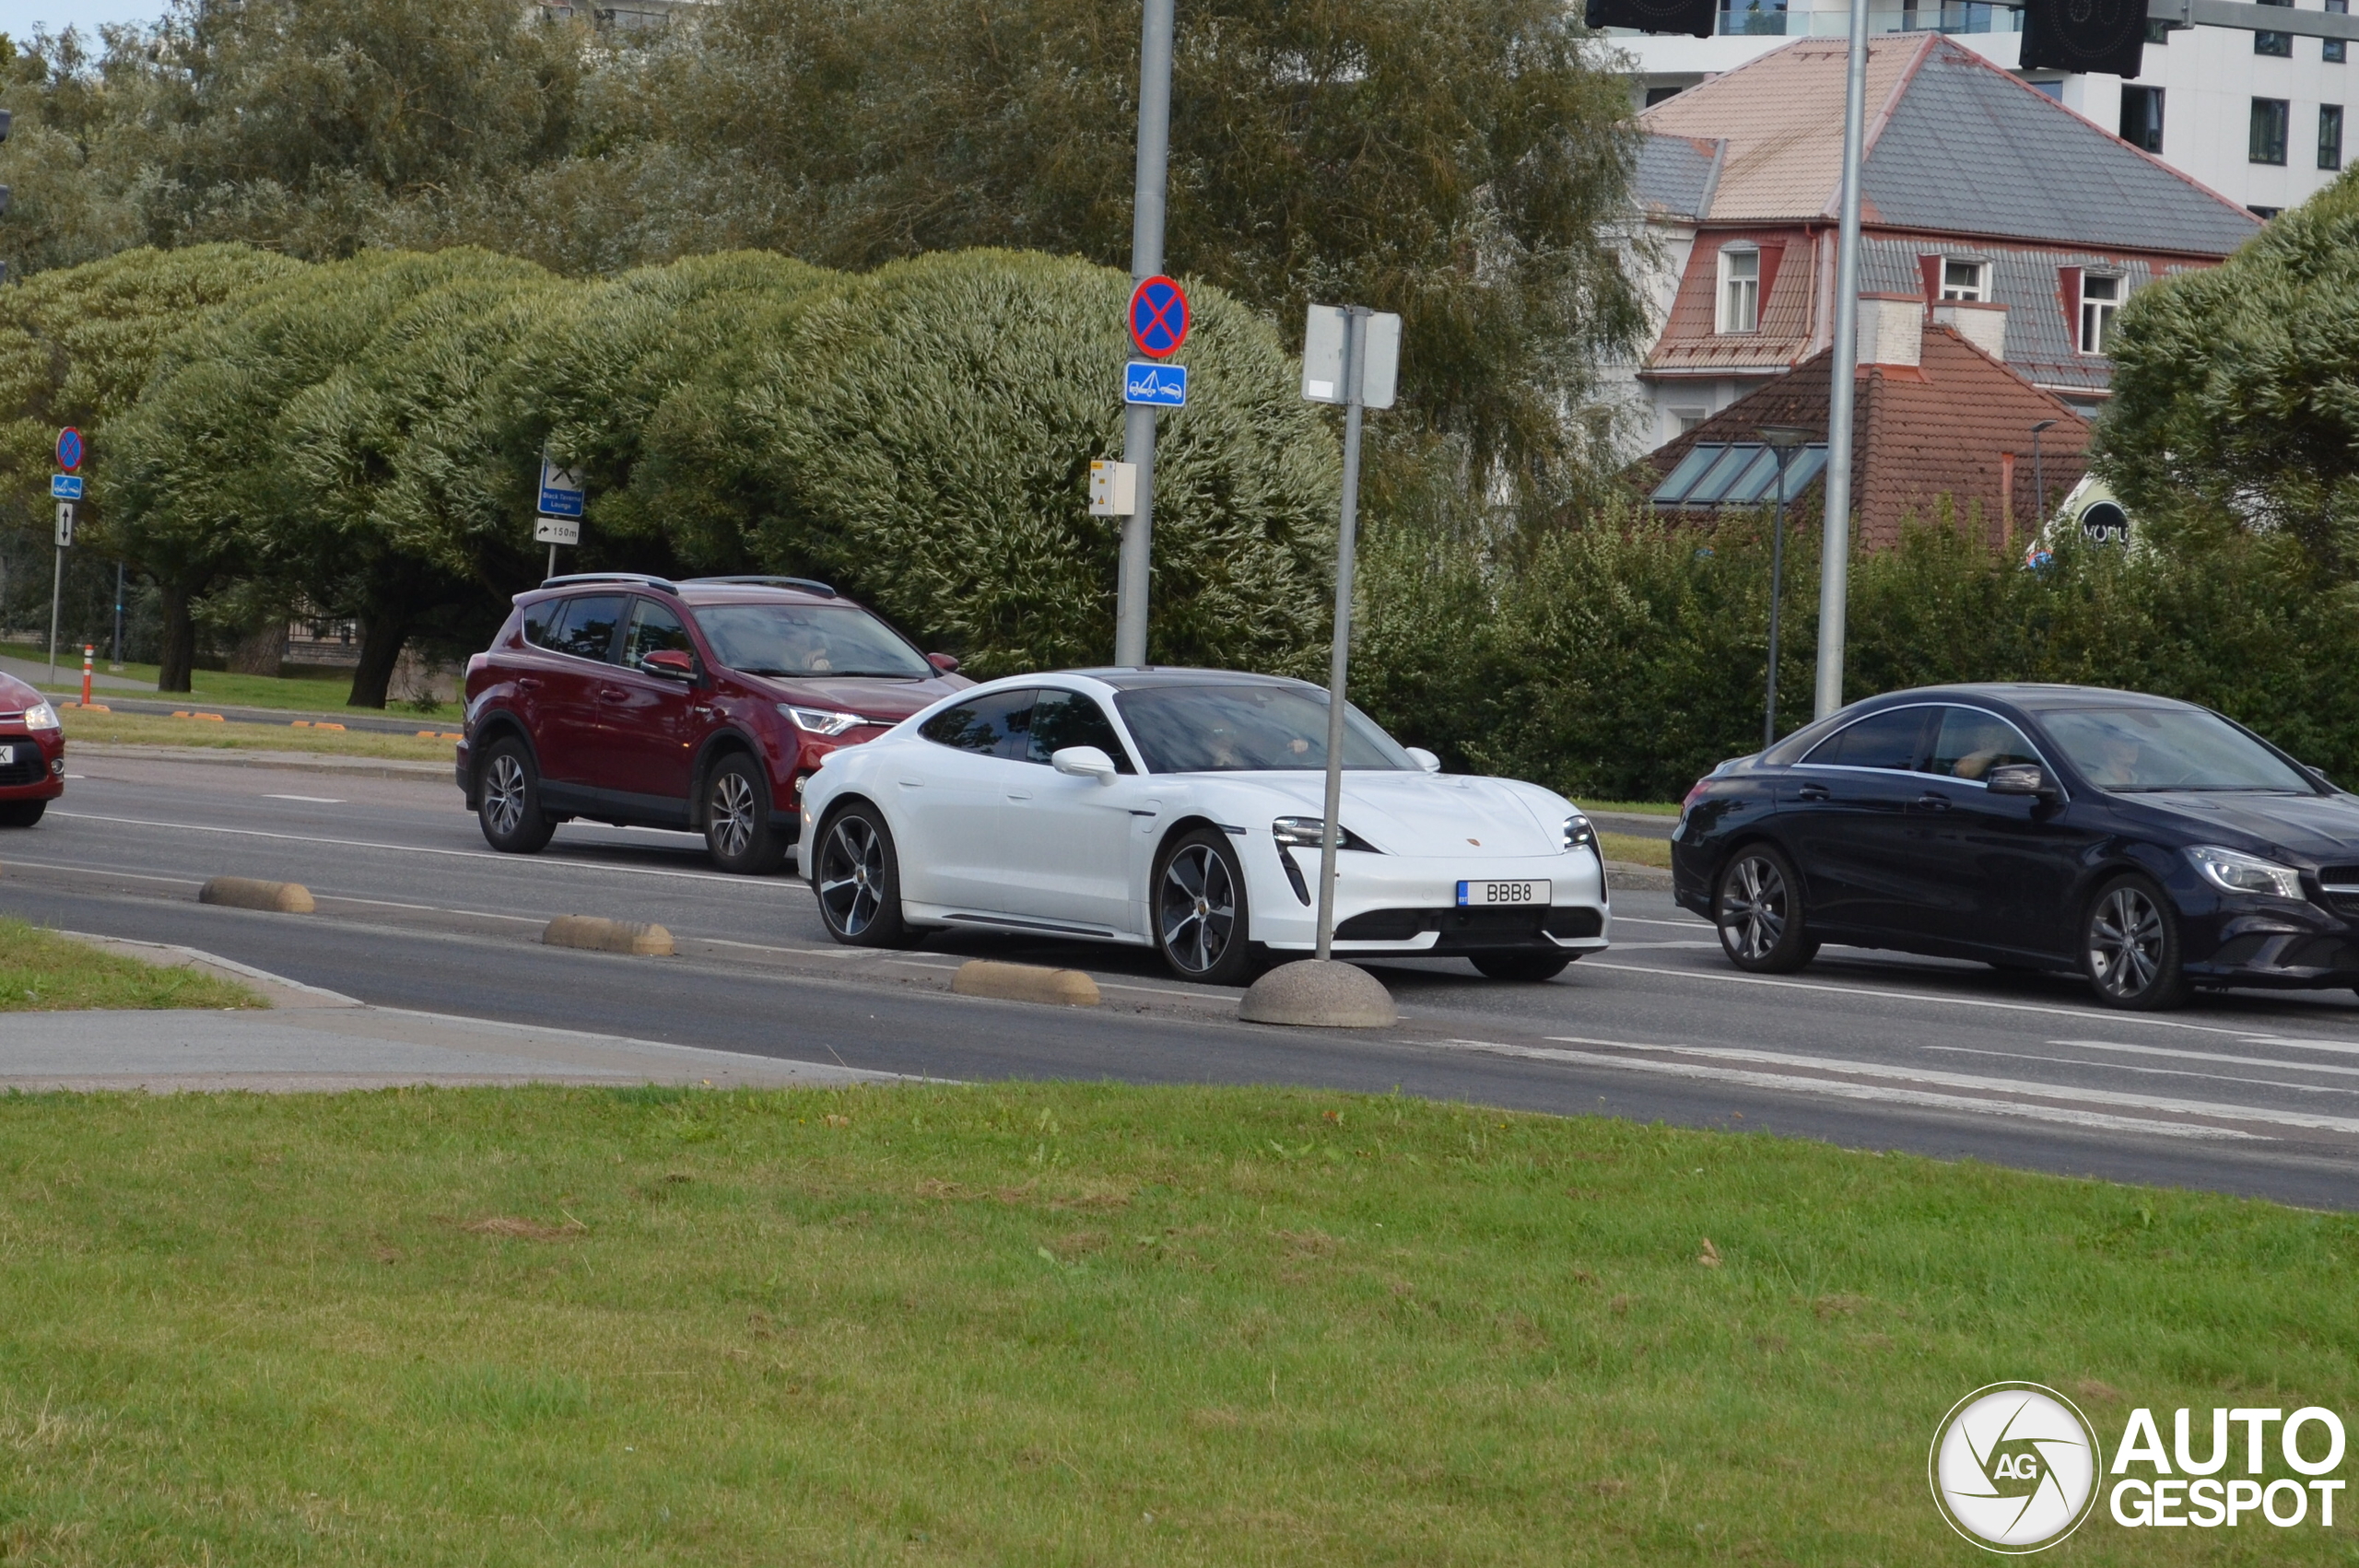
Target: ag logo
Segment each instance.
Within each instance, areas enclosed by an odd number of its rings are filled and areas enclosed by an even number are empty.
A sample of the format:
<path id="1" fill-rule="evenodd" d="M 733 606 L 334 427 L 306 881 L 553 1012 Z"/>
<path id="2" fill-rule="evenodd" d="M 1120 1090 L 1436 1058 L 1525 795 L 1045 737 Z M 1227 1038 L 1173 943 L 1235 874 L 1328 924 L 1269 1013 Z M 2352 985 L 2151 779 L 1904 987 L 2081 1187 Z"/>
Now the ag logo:
<path id="1" fill-rule="evenodd" d="M 2075 1407 L 2060 1393 L 2034 1383 L 2001 1383 L 1980 1388 L 1954 1406 L 1936 1429 L 1928 1463 L 1933 1494 L 1945 1520 L 1968 1540 L 1996 1553 L 2021 1554 L 2041 1550 L 2065 1539 L 2086 1518 L 2095 1503 L 2102 1459 L 2094 1432 Z"/>

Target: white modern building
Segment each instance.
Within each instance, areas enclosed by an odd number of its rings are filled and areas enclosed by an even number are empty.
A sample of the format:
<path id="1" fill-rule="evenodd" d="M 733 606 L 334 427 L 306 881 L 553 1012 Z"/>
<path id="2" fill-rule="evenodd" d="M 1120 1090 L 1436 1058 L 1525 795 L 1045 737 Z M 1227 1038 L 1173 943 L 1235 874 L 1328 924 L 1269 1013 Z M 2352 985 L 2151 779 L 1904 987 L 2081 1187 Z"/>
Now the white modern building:
<path id="1" fill-rule="evenodd" d="M 2153 23 L 2139 78 L 2018 70 L 2022 11 L 1984 3 L 1913 6 L 1872 0 L 1869 18 L 1873 33 L 1942 31 L 2210 188 L 2265 216 L 2302 202 L 2332 181 L 2342 166 L 2352 106 L 2359 101 L 2359 67 L 2349 43 L 2205 27 L 2166 32 Z M 1641 108 L 1755 59 L 1795 37 L 1847 35 L 1849 11 L 1845 0 L 1722 0 L 1719 34 L 1710 39 L 1611 31 L 1635 64 L 1635 96 Z M 2349 0 L 2293 0 L 2301 8 L 2345 11 Z"/>

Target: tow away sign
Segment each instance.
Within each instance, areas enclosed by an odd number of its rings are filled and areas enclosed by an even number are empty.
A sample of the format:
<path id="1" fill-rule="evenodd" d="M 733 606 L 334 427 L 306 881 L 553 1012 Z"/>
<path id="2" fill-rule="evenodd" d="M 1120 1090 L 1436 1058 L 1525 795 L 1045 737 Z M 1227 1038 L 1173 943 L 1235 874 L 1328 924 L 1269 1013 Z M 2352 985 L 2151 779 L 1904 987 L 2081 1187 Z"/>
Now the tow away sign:
<path id="1" fill-rule="evenodd" d="M 1186 367 L 1133 360 L 1127 364 L 1124 383 L 1124 403 L 1132 404 L 1175 408 L 1186 406 L 1189 373 Z"/>

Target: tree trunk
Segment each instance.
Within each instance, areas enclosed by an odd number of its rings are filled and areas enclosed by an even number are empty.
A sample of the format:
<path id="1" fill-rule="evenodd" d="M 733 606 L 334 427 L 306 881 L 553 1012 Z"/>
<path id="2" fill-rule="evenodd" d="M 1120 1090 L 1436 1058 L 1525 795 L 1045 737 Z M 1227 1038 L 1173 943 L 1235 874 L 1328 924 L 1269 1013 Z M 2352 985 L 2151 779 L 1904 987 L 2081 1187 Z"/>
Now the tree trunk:
<path id="1" fill-rule="evenodd" d="M 186 589 L 170 583 L 158 583 L 163 607 L 163 640 L 158 690 L 166 693 L 187 693 L 191 691 L 195 645 L 195 629 L 192 614 L 191 595 Z"/>
<path id="2" fill-rule="evenodd" d="M 350 707 L 385 708 L 391 679 L 408 633 L 407 619 L 381 614 L 362 617 L 360 655 L 346 705 Z"/>

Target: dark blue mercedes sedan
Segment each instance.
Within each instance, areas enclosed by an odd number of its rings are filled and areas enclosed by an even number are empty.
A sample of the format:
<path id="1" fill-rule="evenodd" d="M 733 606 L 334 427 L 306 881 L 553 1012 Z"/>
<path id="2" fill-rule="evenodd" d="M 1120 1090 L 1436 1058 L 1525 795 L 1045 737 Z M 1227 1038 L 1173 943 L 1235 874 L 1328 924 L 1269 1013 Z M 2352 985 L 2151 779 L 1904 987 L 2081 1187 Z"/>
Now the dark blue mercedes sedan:
<path id="1" fill-rule="evenodd" d="M 1672 849 L 1676 899 L 1714 922 L 1729 958 L 1747 971 L 1793 971 L 1827 942 L 1986 961 L 2000 967 L 2079 971 L 2106 1004 L 2143 1010 L 2177 1005 L 2196 987 L 2359 987 L 2359 799 L 2235 722 L 2199 706 L 2140 694 L 2064 685 L 1992 685 L 1914 689 L 1860 701 L 1752 756 L 1722 764 L 1689 792 Z"/>

